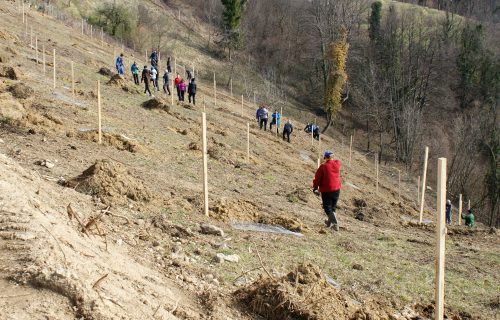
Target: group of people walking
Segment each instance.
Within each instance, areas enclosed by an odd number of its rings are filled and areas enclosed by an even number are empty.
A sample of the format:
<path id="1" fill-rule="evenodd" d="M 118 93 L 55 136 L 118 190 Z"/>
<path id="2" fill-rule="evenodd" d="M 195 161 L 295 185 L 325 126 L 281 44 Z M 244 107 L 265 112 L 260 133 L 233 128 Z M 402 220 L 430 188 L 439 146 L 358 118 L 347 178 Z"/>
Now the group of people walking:
<path id="1" fill-rule="evenodd" d="M 256 118 L 258 123 L 261 130 L 267 131 L 267 125 L 269 117 L 269 112 L 266 106 L 260 106 L 256 112 Z M 271 121 L 269 124 L 269 130 L 272 131 L 273 124 L 276 126 L 276 130 L 278 133 L 281 123 L 281 114 L 276 109 L 271 116 Z M 283 128 L 283 140 L 287 140 L 290 144 L 290 136 L 293 131 L 293 126 L 290 120 L 287 120 Z"/>
<path id="2" fill-rule="evenodd" d="M 159 82 L 160 75 L 159 73 L 158 66 L 159 56 L 156 50 L 154 50 L 149 57 L 151 65 L 149 69 L 147 65 L 145 65 L 142 70 L 141 76 L 139 79 L 139 72 L 140 72 L 138 64 L 134 61 L 131 67 L 131 71 L 135 85 L 140 85 L 140 83 L 144 83 L 144 94 L 147 94 L 152 97 L 151 86 L 152 84 L 153 90 L 160 91 Z M 195 79 L 191 70 L 186 70 L 188 84 L 178 73 L 174 81 L 174 85 L 177 93 L 178 101 L 185 101 L 185 93 L 188 92 L 188 97 L 189 103 L 195 104 L 196 100 L 197 84 Z M 171 95 L 170 83 L 172 74 L 171 62 L 171 58 L 167 57 L 167 67 L 164 71 L 163 76 L 163 83 L 162 87 L 165 94 Z M 116 59 L 116 70 L 119 75 L 124 76 L 124 71 L 123 52 Z"/>

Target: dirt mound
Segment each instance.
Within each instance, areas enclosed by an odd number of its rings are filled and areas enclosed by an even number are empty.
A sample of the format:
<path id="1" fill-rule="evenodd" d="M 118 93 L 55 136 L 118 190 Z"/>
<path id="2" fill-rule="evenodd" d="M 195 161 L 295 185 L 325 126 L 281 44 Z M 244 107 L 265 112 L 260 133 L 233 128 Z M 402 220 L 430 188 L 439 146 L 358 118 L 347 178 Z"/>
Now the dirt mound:
<path id="1" fill-rule="evenodd" d="M 286 194 L 286 196 L 289 202 L 295 203 L 300 201 L 306 203 L 317 201 L 318 201 L 318 197 L 313 194 L 311 190 L 312 189 L 304 188 L 296 188 L 295 190 L 290 193 Z"/>
<path id="2" fill-rule="evenodd" d="M 153 98 L 142 103 L 142 107 L 146 109 L 158 109 L 168 112 L 166 113 L 170 112 L 170 106 L 165 100 L 158 98 Z"/>
<path id="3" fill-rule="evenodd" d="M 375 319 L 396 319 L 396 311 L 387 303 L 375 301 L 366 301 L 361 304 L 356 302 L 334 287 L 327 280 L 318 266 L 309 263 L 298 265 L 295 270 L 280 278 L 261 278 L 249 286 L 240 289 L 235 292 L 236 299 L 242 304 L 244 308 L 248 308 L 253 312 L 267 319 L 279 320 L 300 319 L 308 320 L 312 319 L 317 320 L 344 319 L 356 320 Z"/>
<path id="4" fill-rule="evenodd" d="M 113 71 L 106 67 L 101 67 L 98 72 L 100 74 L 106 76 L 112 77 L 115 75 L 115 71 L 114 73 Z"/>
<path id="5" fill-rule="evenodd" d="M 12 67 L 8 66 L 0 66 L 0 77 L 8 78 L 12 80 L 18 80 L 20 77 L 20 75 L 18 71 Z"/>
<path id="6" fill-rule="evenodd" d="M 132 140 L 128 139 L 121 135 L 112 133 L 102 133 L 102 139 L 103 143 L 107 145 L 112 146 L 122 151 L 127 151 L 132 153 L 136 153 L 144 151 L 142 146 L 138 143 Z M 98 130 L 91 130 L 89 131 L 79 132 L 77 135 L 78 138 L 84 140 L 89 140 L 94 142 L 98 142 Z"/>
<path id="7" fill-rule="evenodd" d="M 127 82 L 125 78 L 122 76 L 118 74 L 113 74 L 110 79 L 107 83 L 108 85 L 112 85 L 121 87 L 123 86 L 127 86 Z"/>
<path id="8" fill-rule="evenodd" d="M 80 175 L 66 182 L 65 186 L 72 188 L 79 192 L 98 197 L 106 204 L 111 205 L 127 205 L 129 200 L 149 202 L 152 198 L 152 194 L 143 184 L 143 182 L 132 176 L 130 172 L 122 164 L 109 160 L 106 159 L 97 161 Z"/>
<path id="9" fill-rule="evenodd" d="M 325 319 L 348 319 L 357 310 L 352 303 L 348 301 L 333 287 L 328 283 L 321 272 L 320 268 L 311 264 L 300 264 L 296 270 L 278 279 L 270 278 L 262 278 L 249 286 L 241 289 L 235 292 L 236 299 L 251 311 L 260 315 L 267 319 L 315 319 L 320 320 Z"/>
<path id="10" fill-rule="evenodd" d="M 300 220 L 296 218 L 284 216 L 273 217 L 269 216 L 263 216 L 257 220 L 259 221 L 257 222 L 270 225 L 281 226 L 291 231 L 297 232 L 301 232 L 304 230 L 304 226 Z"/>
<path id="11" fill-rule="evenodd" d="M 221 198 L 214 203 L 209 210 L 213 212 L 210 216 L 220 221 L 226 222 L 237 221 L 258 221 L 261 215 L 261 210 L 254 204 L 245 200 L 233 199 Z"/>
<path id="12" fill-rule="evenodd" d="M 23 83 L 17 83 L 8 88 L 10 92 L 11 92 L 13 96 L 19 99 L 25 99 L 33 95 L 34 91 L 31 87 L 28 86 Z"/>
<path id="13" fill-rule="evenodd" d="M 13 120 L 21 120 L 26 113 L 26 111 L 23 106 L 8 93 L 2 93 L 0 96 L 0 120 L 4 119 Z"/>

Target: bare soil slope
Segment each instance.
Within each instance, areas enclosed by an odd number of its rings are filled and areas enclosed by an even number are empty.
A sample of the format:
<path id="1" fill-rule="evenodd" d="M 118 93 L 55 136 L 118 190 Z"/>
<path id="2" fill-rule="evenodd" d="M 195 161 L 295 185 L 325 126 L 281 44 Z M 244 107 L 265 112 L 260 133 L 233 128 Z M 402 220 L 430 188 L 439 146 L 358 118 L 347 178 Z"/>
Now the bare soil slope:
<path id="1" fill-rule="evenodd" d="M 208 126 L 210 217 L 202 216 L 201 104 L 169 103 L 171 98 L 159 92 L 162 108 L 149 108 L 148 98 L 134 90 L 124 91 L 121 86 L 102 86 L 104 144 L 96 144 L 96 82 L 107 83 L 111 78 L 98 73 L 100 67 L 113 65 L 113 46 L 91 39 L 51 18 L 29 10 L 27 18 L 47 52 L 47 62 L 56 48 L 57 86 L 52 89 L 52 65 L 47 63 L 45 76 L 15 6 L 6 4 L 0 8 L 2 70 L 12 70 L 0 78 L 0 249 L 1 253 L 0 318 L 12 319 L 50 318 L 69 319 L 78 316 L 90 319 L 126 318 L 189 319 L 252 319 L 262 316 L 272 319 L 282 319 L 259 302 L 263 293 L 285 287 L 290 295 L 278 302 L 280 308 L 299 306 L 306 318 L 325 319 L 330 316 L 317 301 L 309 301 L 308 291 L 337 296 L 340 300 L 331 301 L 320 295 L 326 310 L 335 310 L 343 298 L 349 306 L 339 312 L 347 319 L 408 319 L 432 317 L 434 250 L 434 229 L 416 224 L 416 182 L 404 175 L 400 186 L 394 168 L 381 167 L 379 191 L 375 191 L 373 161 L 355 150 L 349 167 L 349 149 L 336 137 L 323 137 L 320 145 L 301 130 L 305 124 L 296 122 L 291 145 L 269 131 L 259 131 L 254 119 L 254 107 L 244 106 L 220 91 L 216 106 L 210 98 L 211 84 L 200 82 L 198 102 L 205 97 Z M 471 230 L 453 225 L 447 241 L 447 314 L 458 319 L 498 319 L 500 243 L 498 236 L 481 227 Z M 324 228 L 320 199 L 311 193 L 310 186 L 320 152 L 331 148 L 343 162 L 343 189 L 338 213 L 342 228 L 338 234 Z M 260 222 L 303 234 L 264 233 L 240 229 Z M 312 268 L 316 281 L 293 286 L 299 266 L 312 262 Z M 250 123 L 251 161 L 246 161 L 246 124 Z M 71 93 L 70 60 L 75 62 L 76 96 Z M 433 220 L 433 195 L 428 195 L 425 219 Z M 20 83 L 32 89 L 27 95 L 13 96 Z M 206 222 L 222 229 L 209 231 L 199 227 Z M 295 315 L 289 308 L 280 314 Z M 297 299 L 294 290 L 304 290 Z M 129 78 L 126 85 L 135 88 Z"/>

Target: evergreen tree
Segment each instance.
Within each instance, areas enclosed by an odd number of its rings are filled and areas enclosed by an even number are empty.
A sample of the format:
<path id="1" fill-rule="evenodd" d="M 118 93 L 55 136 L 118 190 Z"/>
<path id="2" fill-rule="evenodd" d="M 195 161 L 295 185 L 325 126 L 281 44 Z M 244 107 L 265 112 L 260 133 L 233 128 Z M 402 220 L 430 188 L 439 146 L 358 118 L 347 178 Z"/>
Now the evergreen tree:
<path id="1" fill-rule="evenodd" d="M 223 15 L 222 20 L 224 30 L 223 41 L 223 45 L 228 48 L 229 52 L 229 60 L 231 60 L 231 54 L 232 50 L 239 48 L 241 44 L 241 32 L 240 27 L 243 13 L 245 6 L 247 0 L 221 0 L 224 7 Z"/>

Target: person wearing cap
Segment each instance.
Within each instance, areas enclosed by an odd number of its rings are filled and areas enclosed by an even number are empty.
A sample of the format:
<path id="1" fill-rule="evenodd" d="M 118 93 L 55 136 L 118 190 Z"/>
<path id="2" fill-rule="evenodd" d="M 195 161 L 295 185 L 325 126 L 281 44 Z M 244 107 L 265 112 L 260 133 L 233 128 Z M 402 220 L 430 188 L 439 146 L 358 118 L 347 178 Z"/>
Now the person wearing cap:
<path id="1" fill-rule="evenodd" d="M 341 183 L 340 174 L 342 165 L 340 160 L 333 159 L 333 152 L 329 151 L 325 151 L 324 156 L 324 163 L 317 169 L 313 183 L 313 192 L 317 195 L 321 194 L 322 200 L 323 208 L 328 218 L 325 222 L 327 227 L 333 227 L 335 231 L 339 231 L 338 221 L 336 215 L 336 207 L 340 195 Z"/>
<path id="2" fill-rule="evenodd" d="M 467 215 L 466 213 L 462 214 L 462 217 L 465 221 L 465 225 L 469 227 L 473 227 L 474 225 L 474 215 L 472 209 L 468 209 Z"/>
<path id="3" fill-rule="evenodd" d="M 452 208 L 451 201 L 448 199 L 446 203 L 445 211 L 446 213 L 446 224 L 451 225 Z"/>
<path id="4" fill-rule="evenodd" d="M 290 142 L 290 136 L 293 131 L 293 126 L 290 120 L 288 120 L 285 124 L 283 130 L 283 140 L 285 140 L 285 135 L 288 142 L 289 144 Z"/>

